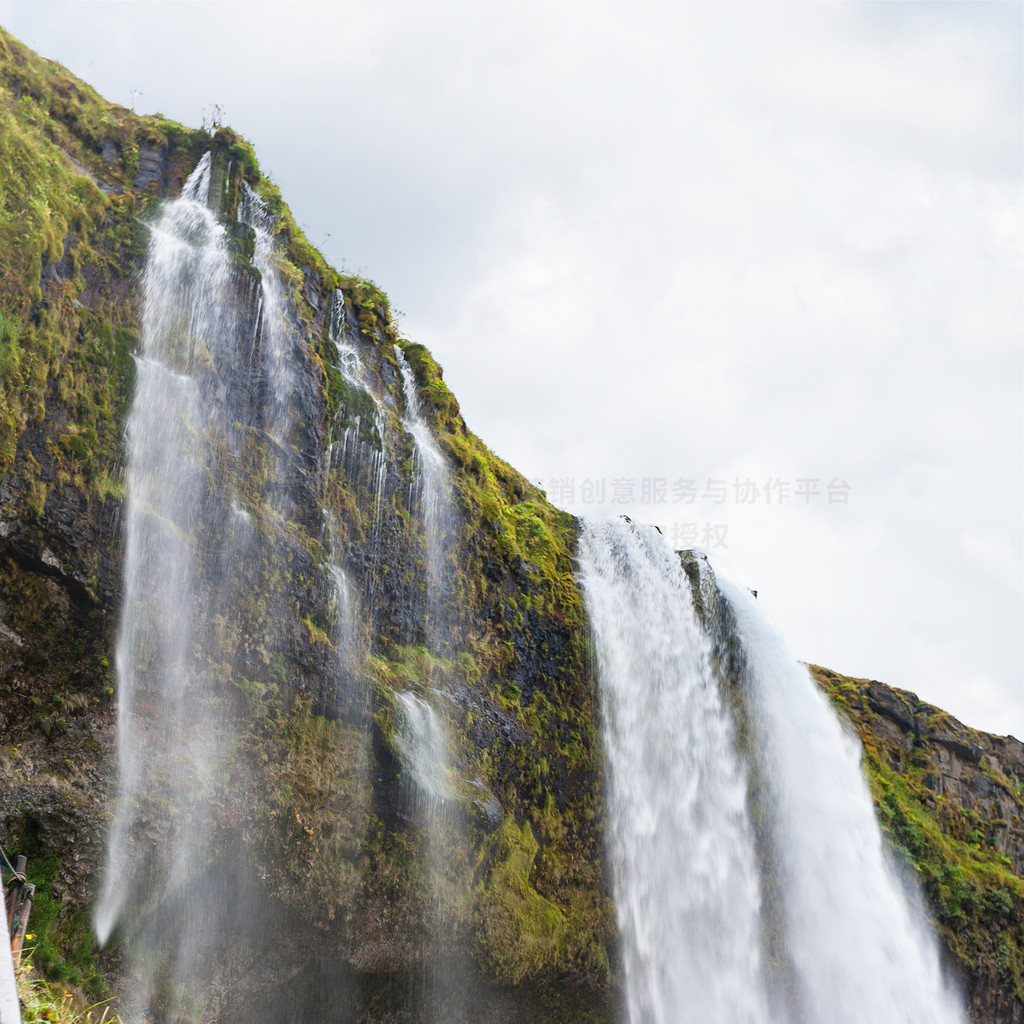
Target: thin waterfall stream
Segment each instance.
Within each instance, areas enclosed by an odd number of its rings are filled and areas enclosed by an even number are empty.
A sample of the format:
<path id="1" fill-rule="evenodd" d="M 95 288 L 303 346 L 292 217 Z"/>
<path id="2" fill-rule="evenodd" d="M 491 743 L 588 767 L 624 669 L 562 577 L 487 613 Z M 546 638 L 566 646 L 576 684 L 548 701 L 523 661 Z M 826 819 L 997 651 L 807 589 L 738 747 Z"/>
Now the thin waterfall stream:
<path id="1" fill-rule="evenodd" d="M 454 534 L 455 517 L 447 462 L 423 414 L 412 370 L 403 352 L 396 345 L 395 354 L 400 368 L 405 405 L 404 427 L 413 438 L 417 461 L 416 483 L 418 493 L 414 496 L 418 501 L 424 528 L 424 553 L 426 576 L 426 591 L 425 612 L 428 644 L 438 654 L 447 649 L 450 641 L 448 616 L 451 546 Z"/>

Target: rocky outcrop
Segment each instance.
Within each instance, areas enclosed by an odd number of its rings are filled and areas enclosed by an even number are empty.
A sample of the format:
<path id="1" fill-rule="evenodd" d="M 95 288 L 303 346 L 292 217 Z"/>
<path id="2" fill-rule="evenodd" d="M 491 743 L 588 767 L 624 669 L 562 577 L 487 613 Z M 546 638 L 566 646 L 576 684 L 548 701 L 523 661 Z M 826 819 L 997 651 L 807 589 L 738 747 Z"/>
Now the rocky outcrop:
<path id="1" fill-rule="evenodd" d="M 1024 1018 L 1024 744 L 1015 738 L 994 736 L 968 728 L 941 710 L 921 701 L 914 693 L 892 688 L 876 681 L 852 679 L 813 665 L 812 674 L 857 732 L 865 750 L 864 762 L 883 828 L 901 858 L 914 868 L 952 962 L 962 974 L 975 1024 L 1019 1024 Z"/>

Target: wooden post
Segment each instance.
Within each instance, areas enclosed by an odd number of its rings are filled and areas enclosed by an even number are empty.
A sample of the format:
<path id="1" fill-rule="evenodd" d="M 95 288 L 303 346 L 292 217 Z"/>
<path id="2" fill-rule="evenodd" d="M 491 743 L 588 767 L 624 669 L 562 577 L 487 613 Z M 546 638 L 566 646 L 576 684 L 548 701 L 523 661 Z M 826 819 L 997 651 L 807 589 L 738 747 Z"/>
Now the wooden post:
<path id="1" fill-rule="evenodd" d="M 13 961 L 16 967 L 20 962 L 21 951 L 28 925 L 31 908 L 34 898 L 35 886 L 24 881 L 27 860 L 26 856 L 19 856 L 15 863 L 15 875 L 8 884 L 7 897 L 8 925 Z"/>
<path id="2" fill-rule="evenodd" d="M 20 877 L 23 877 L 26 869 L 27 861 L 26 856 L 17 856 L 15 863 L 15 874 L 9 879 L 6 893 L 7 927 L 8 938 L 12 936 L 14 931 L 14 920 L 16 912 L 17 897 L 20 889 Z"/>
<path id="3" fill-rule="evenodd" d="M 21 952 L 28 926 L 31 909 L 34 898 L 35 886 L 26 883 L 21 886 L 21 898 L 18 910 L 18 918 L 17 927 L 12 937 L 12 958 L 16 968 L 20 963 Z"/>

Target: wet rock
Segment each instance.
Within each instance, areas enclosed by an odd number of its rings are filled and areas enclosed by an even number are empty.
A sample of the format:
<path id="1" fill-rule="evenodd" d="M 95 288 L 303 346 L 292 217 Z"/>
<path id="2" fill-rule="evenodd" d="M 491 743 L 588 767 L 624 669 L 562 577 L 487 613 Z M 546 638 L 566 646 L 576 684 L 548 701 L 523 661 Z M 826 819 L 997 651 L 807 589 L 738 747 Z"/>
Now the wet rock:
<path id="1" fill-rule="evenodd" d="M 167 184 L 167 154 L 163 146 L 156 144 L 140 144 L 138 151 L 139 160 L 137 172 L 133 182 L 133 189 L 144 189 L 148 186 L 155 183 L 165 188 Z"/>
<path id="2" fill-rule="evenodd" d="M 312 309 L 319 313 L 321 309 L 320 287 L 321 285 L 319 274 L 304 264 L 301 268 L 304 277 L 303 292 L 304 296 Z"/>

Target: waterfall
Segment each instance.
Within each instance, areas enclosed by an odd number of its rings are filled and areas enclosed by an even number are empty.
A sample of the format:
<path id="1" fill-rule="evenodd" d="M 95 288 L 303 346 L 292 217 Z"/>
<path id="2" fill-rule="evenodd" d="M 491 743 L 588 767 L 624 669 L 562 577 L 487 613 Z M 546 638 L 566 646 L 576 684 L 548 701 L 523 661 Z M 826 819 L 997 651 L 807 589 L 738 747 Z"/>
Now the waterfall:
<path id="1" fill-rule="evenodd" d="M 411 497 L 418 500 L 424 528 L 426 573 L 426 613 L 428 642 L 438 652 L 448 645 L 446 613 L 450 573 L 449 565 L 450 549 L 455 533 L 455 519 L 447 463 L 422 412 L 412 370 L 402 350 L 396 344 L 395 351 L 401 374 L 405 404 L 404 427 L 413 439 L 417 459 L 415 492 Z"/>
<path id="2" fill-rule="evenodd" d="M 447 767 L 446 739 L 442 724 L 427 701 L 410 692 L 399 692 L 396 696 L 399 719 L 396 741 L 403 764 L 411 776 L 418 796 L 417 801 L 428 817 L 436 814 L 438 802 L 451 798 Z"/>
<path id="3" fill-rule="evenodd" d="M 332 666 L 324 657 L 322 672 L 351 679 L 360 654 L 355 599 L 335 548 L 332 512 L 322 506 L 317 457 L 308 427 L 320 415 L 317 386 L 311 386 L 275 259 L 270 218 L 257 195 L 243 185 L 238 227 L 224 228 L 211 204 L 212 160 L 204 155 L 176 200 L 165 202 L 153 223 L 145 272 L 136 386 L 128 421 L 123 603 L 117 642 L 119 788 L 94 926 L 101 943 L 121 929 L 130 988 L 123 1019 L 207 1019 L 218 1012 L 257 955 L 263 956 L 281 910 L 258 892 L 252 873 L 251 821 L 266 809 L 248 781 L 232 779 L 246 770 L 240 744 L 258 728 L 245 695 L 287 694 L 290 680 L 311 669 L 292 652 L 316 628 L 312 612 L 333 625 L 317 634 L 338 653 Z M 332 740 L 352 753 L 343 770 L 358 781 L 362 769 L 357 740 Z M 302 532 L 302 523 L 323 522 L 329 564 L 315 562 L 321 538 Z M 252 232 L 253 256 L 248 270 L 240 258 L 236 233 Z M 349 721 L 360 722 L 365 695 L 349 695 Z M 329 701 L 329 678 L 318 693 Z"/>
<path id="4" fill-rule="evenodd" d="M 780 636 L 765 621 L 748 590 L 720 578 L 720 587 L 735 617 L 737 636 L 742 648 L 742 686 L 749 696 L 768 802 L 772 844 L 781 877 L 784 940 L 795 980 L 795 1011 L 801 1022 L 924 1024 L 961 1024 L 965 1019 L 959 998 L 943 977 L 936 942 L 927 927 L 916 899 L 909 896 L 887 859 L 865 779 L 860 768 L 860 743 L 846 732 L 805 668 L 793 660 Z"/>
<path id="5" fill-rule="evenodd" d="M 338 289 L 334 290 L 328 311 L 327 326 L 328 339 L 335 345 L 338 357 L 337 368 L 347 383 L 372 402 L 376 445 L 362 438 L 362 424 L 357 414 L 353 424 L 345 428 L 339 443 L 337 455 L 347 474 L 353 477 L 365 472 L 372 502 L 373 512 L 371 541 L 375 555 L 381 558 L 380 544 L 382 533 L 384 495 L 388 472 L 387 415 L 383 403 L 374 390 L 352 338 L 343 293 Z"/>
<path id="6" fill-rule="evenodd" d="M 395 693 L 396 724 L 395 743 L 408 782 L 404 788 L 411 817 L 421 832 L 423 840 L 419 862 L 425 884 L 422 925 L 428 941 L 422 955 L 423 967 L 412 988 L 412 1004 L 423 1024 L 452 1024 L 466 1020 L 466 1009 L 471 984 L 466 964 L 453 947 L 453 907 L 460 897 L 452 887 L 466 880 L 450 877 L 449 860 L 456 852 L 463 827 L 448 757 L 448 740 L 443 722 L 429 702 L 416 694 L 407 691 Z"/>
<path id="7" fill-rule="evenodd" d="M 270 232 L 273 220 L 261 198 L 243 181 L 238 211 L 239 221 L 254 232 L 252 264 L 258 275 L 259 287 L 257 314 L 253 319 L 253 347 L 261 356 L 250 401 L 258 396 L 265 433 L 270 442 L 273 458 L 264 496 L 273 508 L 288 518 L 293 510 L 292 482 L 288 479 L 290 467 L 294 461 L 291 457 L 295 416 L 294 401 L 296 382 L 295 338 L 287 327 L 285 299 L 274 255 L 274 242 Z"/>
<path id="8" fill-rule="evenodd" d="M 460 836 L 464 825 L 451 800 L 447 740 L 440 720 L 426 700 L 407 692 L 395 694 L 400 721 L 396 742 L 404 764 L 412 779 L 412 812 L 426 842 L 425 881 L 426 885 L 425 924 L 432 949 L 414 999 L 425 1021 L 435 1024 L 463 1019 L 468 986 L 466 964 L 460 963 L 453 950 L 446 903 L 451 897 L 446 861 L 450 842 Z M 455 518 L 447 462 L 422 412 L 411 367 L 398 345 L 394 349 L 401 375 L 404 400 L 403 425 L 413 441 L 415 457 L 414 480 L 410 493 L 410 505 L 418 508 L 423 526 L 426 596 L 424 611 L 426 644 L 437 654 L 451 647 L 449 601 L 451 547 L 455 536 Z"/>
<path id="9" fill-rule="evenodd" d="M 238 325 L 224 318 L 225 295 L 230 291 L 230 266 L 224 230 L 207 204 L 212 164 L 207 153 L 187 181 L 179 199 L 164 205 L 158 221 L 151 226 L 150 252 L 143 281 L 142 343 L 136 359 L 137 383 L 127 427 L 127 503 L 123 607 L 117 643 L 119 794 L 94 925 L 102 943 L 126 917 L 156 919 L 158 903 L 180 901 L 187 912 L 163 916 L 157 927 L 173 987 L 203 968 L 209 911 L 196 890 L 190 902 L 185 890 L 208 865 L 211 810 L 218 762 L 230 743 L 226 726 L 210 707 L 211 695 L 196 653 L 204 560 L 217 553 L 204 544 L 215 536 L 225 554 L 249 528 L 245 519 L 207 489 L 216 449 L 237 447 L 232 418 L 220 416 L 217 380 L 210 367 L 243 359 Z M 155 978 L 140 978 L 133 995 L 141 1016 L 154 993 Z"/>
<path id="10" fill-rule="evenodd" d="M 961 1003 L 942 975 L 937 949 L 914 896 L 909 895 L 887 860 L 859 759 L 859 746 L 842 728 L 825 699 L 763 619 L 745 588 L 717 582 L 704 561 L 695 561 L 698 609 L 683 564 L 654 531 L 631 524 L 586 524 L 579 546 L 580 577 L 590 616 L 603 704 L 610 775 L 609 826 L 630 1024 L 666 1024 L 671 1021 L 871 1024 L 964 1024 Z"/>
<path id="11" fill-rule="evenodd" d="M 192 542 L 203 461 L 197 442 L 208 414 L 194 373 L 216 328 L 217 297 L 229 272 L 222 229 L 205 203 L 210 177 L 210 159 L 207 153 L 188 180 L 179 200 L 165 206 L 160 221 L 151 228 L 150 258 L 143 284 L 145 329 L 142 350 L 136 357 L 136 396 L 127 425 L 128 457 L 124 607 L 115 656 L 119 682 L 119 736 L 120 799 L 108 849 L 108 864 L 95 922 L 101 943 L 107 939 L 144 867 L 131 854 L 132 832 L 148 825 L 137 817 L 136 807 L 152 786 L 162 786 L 171 747 L 183 740 L 190 754 L 174 774 L 202 800 L 214 739 L 202 721 L 193 721 L 191 651 L 193 636 L 191 609 L 196 569 Z M 144 726 L 140 704 L 155 701 L 162 713 Z M 188 850 L 176 851 L 176 863 L 188 860 Z"/>
<path id="12" fill-rule="evenodd" d="M 609 832 L 630 1024 L 675 1024 L 683 1014 L 703 1024 L 754 1024 L 767 1020 L 759 941 L 759 892 L 751 824 L 746 811 L 746 776 L 736 751 L 733 732 L 711 669 L 710 645 L 697 622 L 687 578 L 677 558 L 653 529 L 623 524 L 585 524 L 579 543 L 580 578 L 593 628 L 610 773 Z"/>

